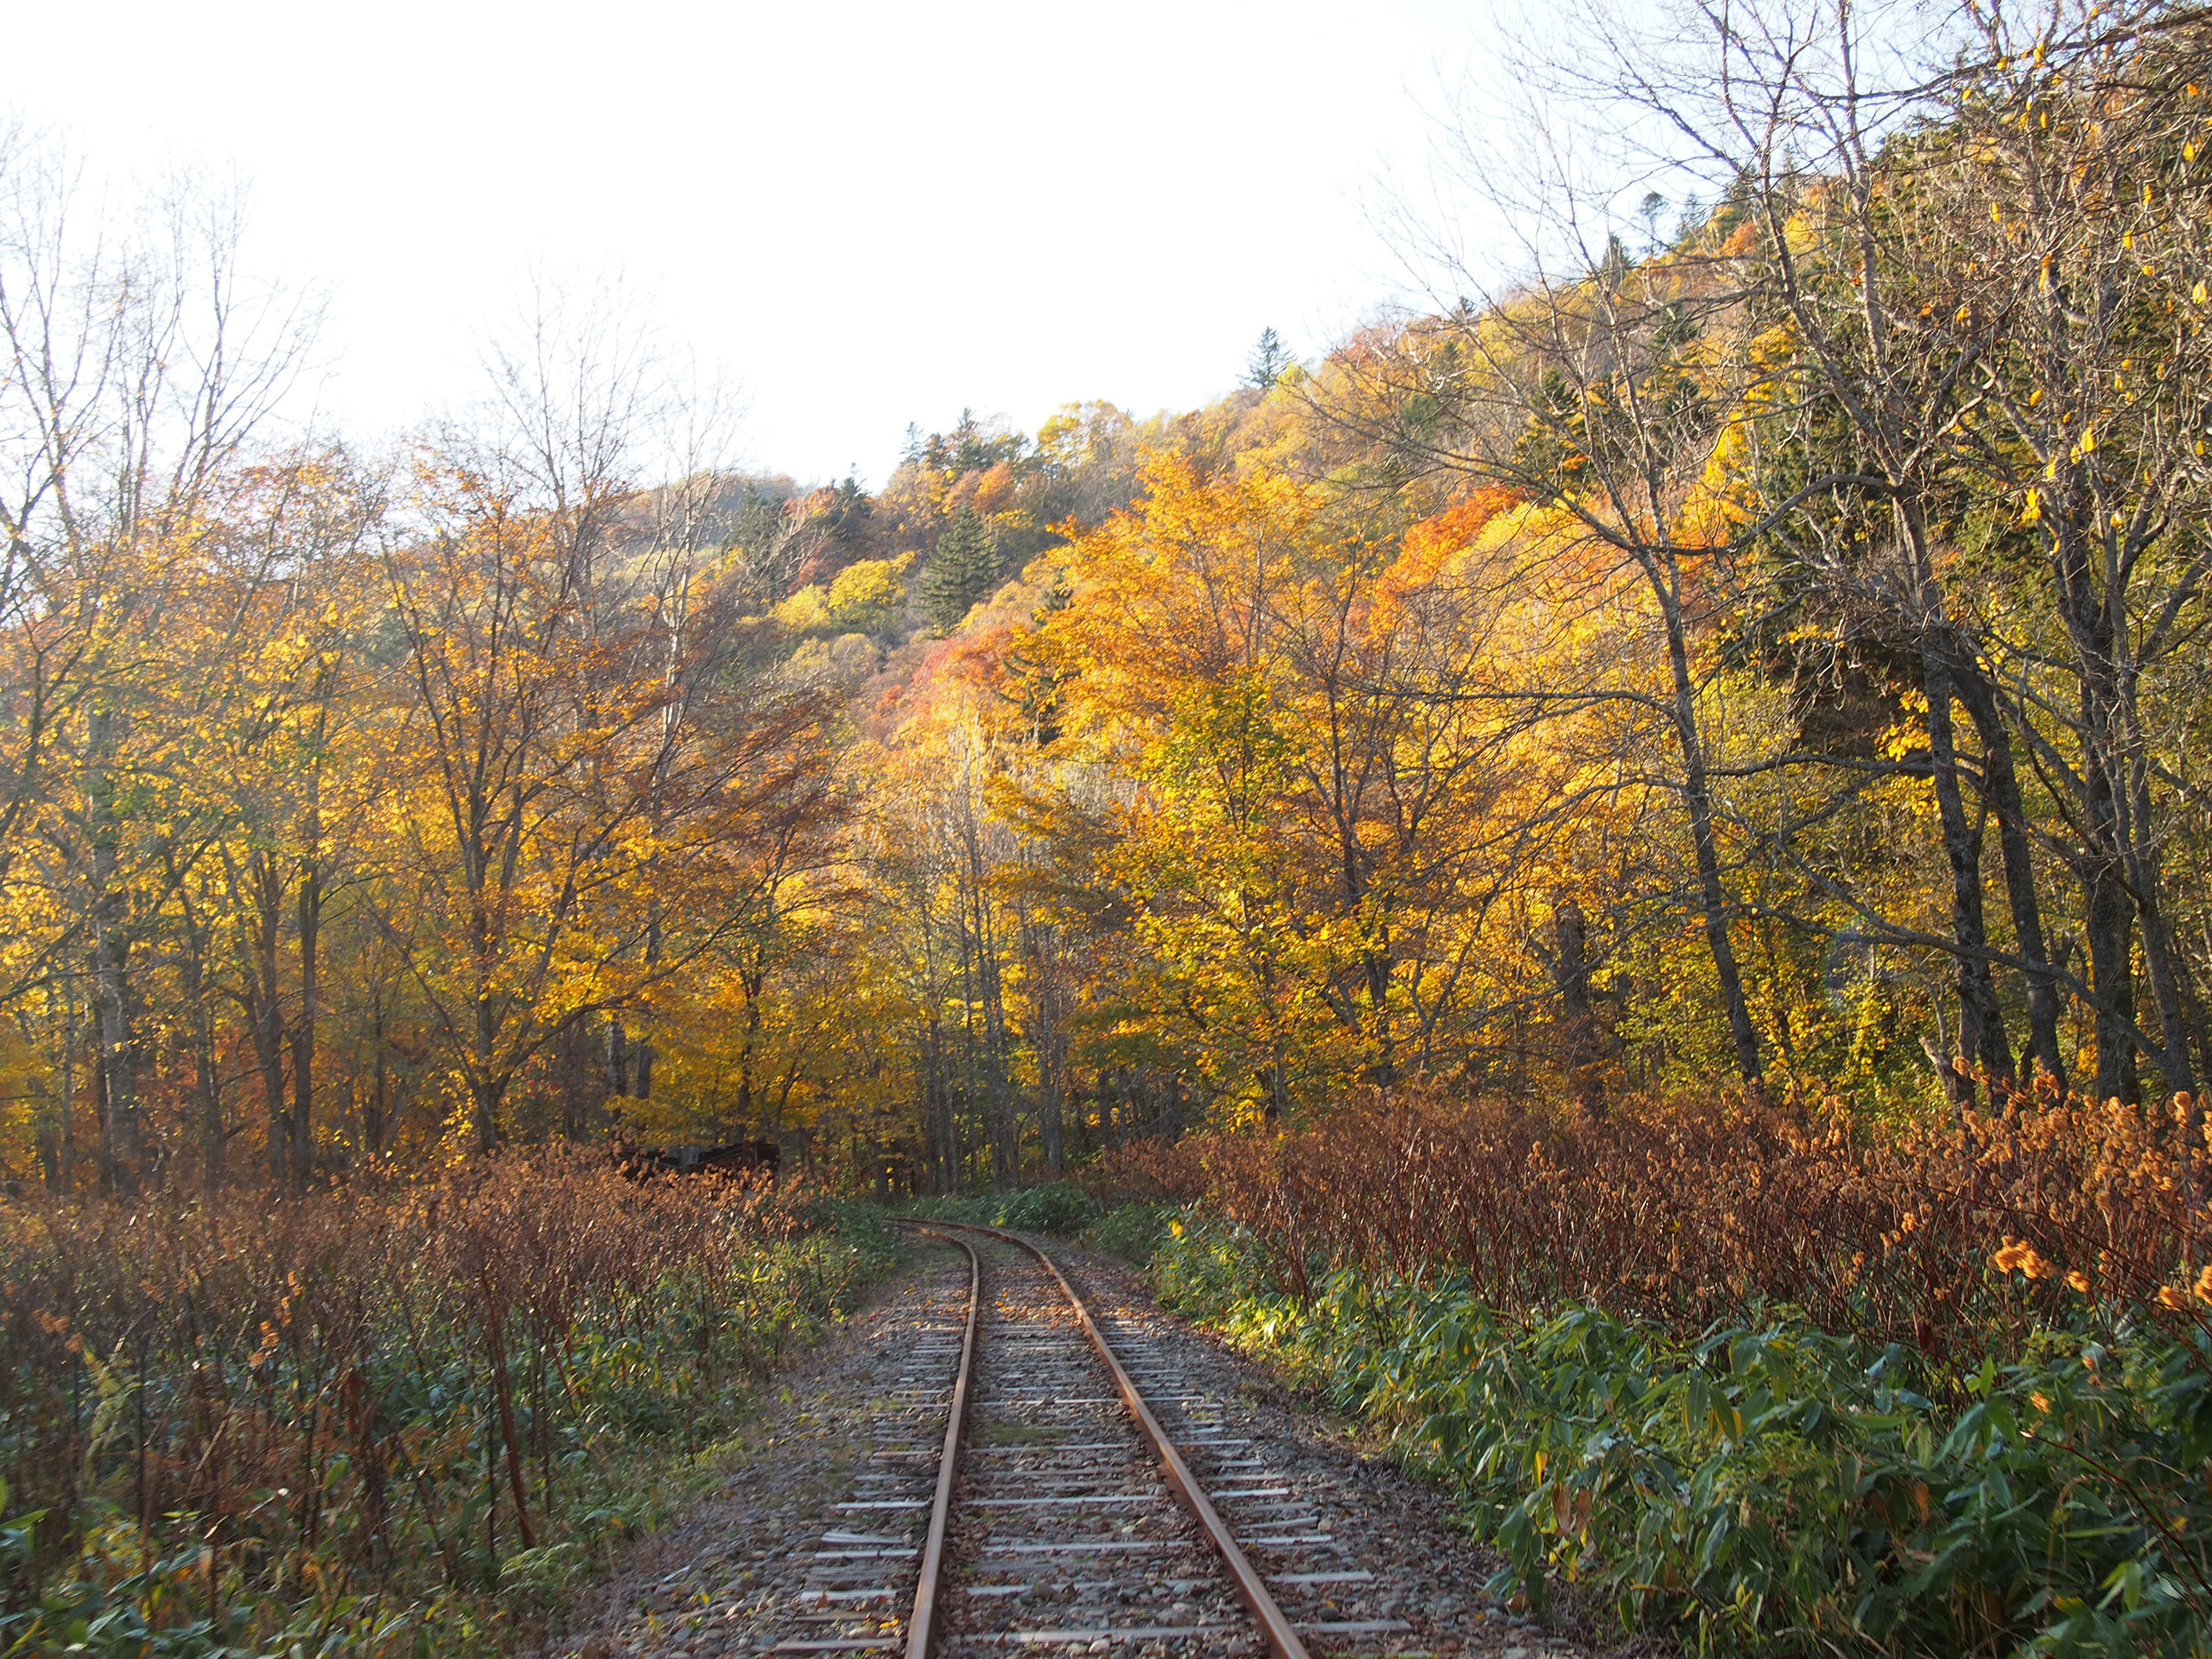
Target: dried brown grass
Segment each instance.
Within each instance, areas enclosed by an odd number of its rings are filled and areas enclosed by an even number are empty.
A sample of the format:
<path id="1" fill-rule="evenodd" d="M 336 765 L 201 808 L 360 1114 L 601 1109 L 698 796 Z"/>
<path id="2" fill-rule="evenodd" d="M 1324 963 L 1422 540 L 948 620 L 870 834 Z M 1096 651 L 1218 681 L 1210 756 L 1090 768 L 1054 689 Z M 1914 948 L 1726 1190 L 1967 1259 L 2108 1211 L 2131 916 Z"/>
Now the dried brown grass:
<path id="1" fill-rule="evenodd" d="M 1824 1329 L 1944 1354 L 1993 1321 L 2013 1332 L 2084 1295 L 2154 1304 L 2188 1294 L 2203 1263 L 2212 1220 L 2200 1185 L 2208 1149 L 2184 1144 L 2187 1102 L 2147 1109 L 2043 1093 L 1937 1121 L 1864 1123 L 1833 1098 L 1770 1110 L 1731 1102 L 1624 1102 L 1602 1117 L 1494 1100 L 1463 1102 L 1403 1091 L 1341 1106 L 1286 1133 L 1216 1136 L 1127 1148 L 1091 1177 L 1102 1193 L 1198 1198 L 1252 1234 L 1288 1285 L 1303 1295 L 1317 1271 L 1350 1266 L 1373 1276 L 1464 1273 L 1477 1297 L 1502 1310 L 1529 1310 L 1586 1302 L 1689 1333 L 1762 1305 L 1792 1305 Z M 2014 1243 L 2028 1275 L 1989 1273 L 1993 1255 Z"/>
<path id="2" fill-rule="evenodd" d="M 557 1151 L 483 1161 L 422 1182 L 361 1181 L 292 1199 L 245 1192 L 85 1204 L 40 1201 L 0 1205 L 0 1464 L 12 1514 L 42 1509 L 33 1548 L 0 1586 L 0 1609 L 26 1607 L 102 1526 L 131 1522 L 149 1551 L 188 1532 L 205 1546 L 208 1604 L 224 1581 L 280 1597 L 305 1594 L 334 1573 L 356 1591 L 432 1579 L 481 1590 L 496 1584 L 503 1548 L 541 1542 L 576 1483 L 574 1455 L 616 1398 L 652 1402 L 712 1400 L 729 1378 L 764 1372 L 800 1316 L 791 1306 L 742 1306 L 761 1250 L 794 1234 L 810 1197 L 794 1187 L 710 1178 L 635 1181 L 603 1155 Z M 628 1337 L 637 1357 L 585 1379 L 579 1355 L 605 1356 Z"/>

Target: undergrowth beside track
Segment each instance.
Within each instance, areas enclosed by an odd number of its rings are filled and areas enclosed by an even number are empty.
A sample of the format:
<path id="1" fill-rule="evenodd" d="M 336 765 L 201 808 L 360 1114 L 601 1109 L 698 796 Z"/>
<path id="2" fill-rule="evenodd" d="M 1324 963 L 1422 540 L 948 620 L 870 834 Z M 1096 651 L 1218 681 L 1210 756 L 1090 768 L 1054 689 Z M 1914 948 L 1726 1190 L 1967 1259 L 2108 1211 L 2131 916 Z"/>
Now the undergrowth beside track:
<path id="1" fill-rule="evenodd" d="M 2200 1476 L 2212 1447 L 2205 1344 L 2091 1314 L 2068 1327 L 2038 1326 L 2017 1362 L 1934 1372 L 1897 1346 L 1874 1348 L 1822 1333 L 1784 1310 L 1686 1341 L 1585 1304 L 1525 1317 L 1501 1317 L 1454 1280 L 1375 1282 L 1349 1269 L 1320 1275 L 1304 1297 L 1269 1286 L 1265 1265 L 1233 1228 L 1202 1222 L 1179 1230 L 1155 1260 L 1162 1299 L 1388 1431 L 1405 1462 L 1456 1488 L 1471 1529 L 1510 1562 L 1507 1584 L 1540 1602 L 1556 1578 L 1629 1631 L 1662 1629 L 1699 1651 L 1954 1655 L 2010 1653 L 2205 1654 L 2212 1571 L 2212 1496 Z"/>
<path id="2" fill-rule="evenodd" d="M 1177 1202 L 1141 1200 L 1107 1203 L 1076 1182 L 1063 1180 L 987 1194 L 932 1196 L 915 1200 L 899 1212 L 917 1219 L 940 1218 L 1060 1236 L 1139 1264 L 1149 1260 L 1181 1206 Z"/>
<path id="3" fill-rule="evenodd" d="M 504 1651 L 573 1584 L 687 1500 L 781 1356 L 839 1320 L 892 1256 L 877 1213 L 797 1189 L 704 1179 L 632 1181 L 600 1156 L 550 1153 L 474 1164 L 427 1182 L 350 1187 L 273 1202 L 258 1194 L 90 1205 L 10 1204 L 0 1217 L 0 1655 L 454 1656 Z"/>
<path id="4" fill-rule="evenodd" d="M 1351 1109 L 1283 1134 L 1206 1139 L 1092 1176 L 1094 1187 L 1190 1204 L 1152 1263 L 1161 1298 L 1387 1431 L 1402 1459 L 1455 1489 L 1470 1527 L 1508 1558 L 1505 1588 L 1541 1601 L 1561 1584 L 1624 1632 L 1661 1633 L 1695 1651 L 1921 1655 L 2091 1653 L 2212 1655 L 2212 1278 L 2200 1265 L 2205 1218 L 2195 1159 L 2158 1114 L 2044 1099 L 1943 1125 L 1858 1125 L 1824 1108 L 1788 1115 L 1635 1107 L 1601 1123 L 1526 1107 Z"/>

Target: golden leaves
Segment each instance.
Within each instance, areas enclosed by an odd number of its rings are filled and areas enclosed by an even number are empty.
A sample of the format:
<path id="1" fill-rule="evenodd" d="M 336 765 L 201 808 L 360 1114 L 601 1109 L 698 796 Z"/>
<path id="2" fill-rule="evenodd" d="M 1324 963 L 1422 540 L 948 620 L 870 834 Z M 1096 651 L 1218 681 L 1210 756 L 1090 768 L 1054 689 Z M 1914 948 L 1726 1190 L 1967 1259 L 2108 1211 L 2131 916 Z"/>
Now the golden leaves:
<path id="1" fill-rule="evenodd" d="M 2008 1237 L 1993 1258 L 1993 1264 L 2001 1272 L 2020 1271 L 2032 1281 L 2053 1277 L 2057 1270 L 2032 1246 L 2024 1240 L 2016 1240 Z"/>

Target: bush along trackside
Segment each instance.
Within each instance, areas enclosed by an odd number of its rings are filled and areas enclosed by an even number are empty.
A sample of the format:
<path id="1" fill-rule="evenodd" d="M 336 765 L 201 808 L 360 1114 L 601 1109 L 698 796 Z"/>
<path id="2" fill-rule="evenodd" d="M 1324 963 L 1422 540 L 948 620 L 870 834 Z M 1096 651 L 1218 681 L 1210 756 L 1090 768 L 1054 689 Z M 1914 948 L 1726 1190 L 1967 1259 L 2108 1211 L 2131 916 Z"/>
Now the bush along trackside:
<path id="1" fill-rule="evenodd" d="M 918 1200 L 905 1212 L 918 1219 L 943 1219 L 1072 1237 L 1100 1215 L 1102 1207 L 1087 1192 L 1069 1181 L 1055 1181 L 988 1194 L 931 1197 Z"/>
<path id="2" fill-rule="evenodd" d="M 1180 1211 L 1179 1206 L 1140 1202 L 1122 1202 L 1104 1210 L 1080 1232 L 1080 1242 L 1141 1266 L 1148 1263 L 1169 1234 L 1169 1229 Z"/>
<path id="3" fill-rule="evenodd" d="M 1179 1202 L 1103 1199 L 1072 1181 L 1041 1183 L 996 1194 L 931 1197 L 918 1200 L 903 1212 L 915 1218 L 960 1221 L 1056 1235 L 1141 1265 L 1149 1260 L 1181 1206 Z"/>
<path id="4" fill-rule="evenodd" d="M 0 1206 L 0 1654 L 458 1655 L 503 1650 L 628 1535 L 654 1524 L 705 1478 L 701 1455 L 730 1433 L 781 1354 L 842 1317 L 862 1285 L 889 1264 L 888 1237 L 867 1217 L 793 1188 L 703 1177 L 632 1180 L 603 1156 L 552 1153 L 491 1160 L 424 1182 L 387 1187 L 372 1181 L 274 1203 L 248 1194 L 122 1204 Z"/>
<path id="5" fill-rule="evenodd" d="M 2200 1119 L 2185 1096 L 2164 1108 L 2085 1101 L 2045 1087 L 1939 1116 L 1863 1118 L 1839 1100 L 1617 1102 L 1603 1114 L 1509 1100 L 1444 1101 L 1414 1091 L 1347 1105 L 1274 1134 L 1199 1137 L 1112 1171 L 1118 1187 L 1197 1200 L 1202 1217 L 1155 1263 L 1164 1293 L 1389 1429 L 1401 1453 L 1459 1488 L 1471 1525 L 1508 1555 L 1510 1579 L 1533 1600 L 1563 1579 L 1585 1605 L 1709 1649 L 1918 1655 L 2062 1651 L 2203 1654 L 2212 1624 L 2212 1323 Z"/>
<path id="6" fill-rule="evenodd" d="M 1400 1456 L 1457 1489 L 1471 1527 L 1509 1562 L 1501 1586 L 1541 1602 L 1554 1578 L 1630 1629 L 1666 1629 L 1696 1650 L 1822 1654 L 2212 1653 L 2212 1354 L 2201 1320 L 2164 1327 L 2087 1303 L 2065 1325 L 2037 1324 L 2017 1359 L 1937 1372 L 1899 1345 L 1873 1346 L 1823 1333 L 1783 1309 L 1686 1340 L 1586 1304 L 1510 1318 L 1485 1307 L 1458 1278 L 1388 1279 L 1316 1263 L 1307 1295 L 1298 1297 L 1238 1228 L 1219 1222 L 1179 1225 L 1155 1262 L 1163 1298 L 1390 1431 Z M 2048 1270 L 2039 1256 L 2016 1252 L 2004 1266 Z"/>

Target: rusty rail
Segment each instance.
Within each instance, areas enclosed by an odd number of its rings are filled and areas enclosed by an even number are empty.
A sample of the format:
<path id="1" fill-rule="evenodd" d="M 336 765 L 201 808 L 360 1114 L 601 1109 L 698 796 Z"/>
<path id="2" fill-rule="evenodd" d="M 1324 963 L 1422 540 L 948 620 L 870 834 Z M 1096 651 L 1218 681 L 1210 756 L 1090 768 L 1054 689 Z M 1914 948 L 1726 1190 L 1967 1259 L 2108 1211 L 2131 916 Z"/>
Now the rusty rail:
<path id="1" fill-rule="evenodd" d="M 959 1246 L 969 1257 L 970 1270 L 968 1310 L 932 1511 L 913 1605 L 907 1626 L 906 1659 L 927 1659 L 933 1630 L 946 1534 L 957 1475 L 960 1444 L 964 1432 L 979 1310 L 980 1264 L 973 1248 L 964 1240 L 931 1225 L 921 1228 Z"/>
<path id="2" fill-rule="evenodd" d="M 965 1223 L 934 1221 L 908 1223 L 946 1237 L 969 1251 L 972 1286 L 979 1286 L 979 1263 L 972 1247 L 952 1235 L 953 1231 L 980 1233 L 1027 1250 L 1048 1270 L 1075 1311 L 1094 1350 L 1108 1369 L 1122 1401 L 1157 1457 L 1169 1481 L 1225 1565 L 1238 1595 L 1253 1616 L 1275 1659 L 1309 1659 L 1307 1649 L 1180 1454 L 1125 1370 L 1085 1302 L 1049 1256 L 1029 1240 L 1000 1228 Z M 949 1521 L 959 1438 L 966 1404 L 980 1288 L 972 1288 L 971 1309 L 937 1492 L 907 1646 L 907 1659 L 926 1659 L 945 1532 Z"/>

